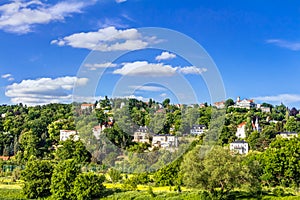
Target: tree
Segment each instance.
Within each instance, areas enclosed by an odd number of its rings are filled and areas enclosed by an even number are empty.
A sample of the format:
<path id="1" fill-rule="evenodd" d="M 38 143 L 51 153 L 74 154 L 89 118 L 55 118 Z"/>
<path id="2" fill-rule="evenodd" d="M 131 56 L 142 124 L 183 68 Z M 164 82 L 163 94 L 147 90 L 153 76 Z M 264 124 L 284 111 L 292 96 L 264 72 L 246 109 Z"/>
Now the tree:
<path id="1" fill-rule="evenodd" d="M 215 146 L 203 157 L 203 152 L 200 152 L 201 148 L 199 146 L 186 155 L 182 164 L 181 169 L 183 173 L 183 180 L 186 185 L 192 187 L 205 189 L 209 191 L 212 196 L 222 198 L 230 193 L 229 192 L 243 184 L 247 183 L 246 173 L 244 173 L 245 170 L 241 163 L 241 157 L 237 155 L 231 155 L 228 149 L 225 149 L 219 146 Z"/>
<path id="2" fill-rule="evenodd" d="M 69 200 L 76 199 L 76 198 L 73 194 L 73 192 L 74 182 L 77 176 L 80 172 L 80 167 L 78 163 L 74 160 L 72 159 L 68 159 L 70 160 L 66 160 L 60 161 L 54 169 L 51 179 L 51 191 L 53 199 L 62 200 L 68 199 Z"/>
<path id="3" fill-rule="evenodd" d="M 91 155 L 89 151 L 88 152 L 84 144 L 80 141 L 74 141 L 70 139 L 69 139 L 65 141 L 61 141 L 59 144 L 63 146 L 58 147 L 57 151 L 55 152 L 56 156 L 59 160 L 74 159 L 77 163 L 90 162 L 91 158 Z"/>
<path id="4" fill-rule="evenodd" d="M 23 192 L 26 198 L 32 199 L 41 198 L 45 197 L 50 196 L 50 192 L 51 178 L 53 170 L 53 166 L 51 162 L 47 160 L 29 160 L 21 174 L 21 177 L 24 181 Z"/>
<path id="5" fill-rule="evenodd" d="M 227 99 L 225 102 L 225 106 L 227 109 L 230 105 L 231 106 L 235 104 L 233 100 L 234 99 Z"/>
<path id="6" fill-rule="evenodd" d="M 289 118 L 284 126 L 285 130 L 291 132 L 298 131 L 297 123 L 295 117 L 292 116 L 290 117 Z"/>
<path id="7" fill-rule="evenodd" d="M 162 104 L 164 108 L 168 108 L 169 104 L 170 104 L 170 100 L 171 99 L 167 98 L 162 102 Z"/>
<path id="8" fill-rule="evenodd" d="M 95 172 L 89 172 L 87 173 L 83 173 L 78 175 L 75 180 L 74 183 L 74 187 L 72 192 L 76 197 L 77 200 L 91 200 L 95 198 L 99 198 L 103 193 L 103 191 L 105 188 L 105 187 L 102 183 L 104 182 L 105 178 L 103 175 L 99 175 L 94 173 Z"/>

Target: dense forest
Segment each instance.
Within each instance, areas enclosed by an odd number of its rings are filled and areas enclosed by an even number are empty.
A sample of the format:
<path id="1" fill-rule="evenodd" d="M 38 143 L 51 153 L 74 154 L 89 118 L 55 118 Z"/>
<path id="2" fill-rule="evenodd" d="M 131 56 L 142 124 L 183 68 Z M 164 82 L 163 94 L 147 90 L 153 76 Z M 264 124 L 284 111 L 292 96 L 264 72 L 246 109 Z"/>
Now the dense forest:
<path id="1" fill-rule="evenodd" d="M 232 199 L 236 189 L 244 190 L 254 197 L 258 197 L 264 194 L 265 188 L 272 188 L 275 194 L 281 195 L 285 192 L 281 187 L 291 188 L 298 191 L 300 183 L 300 138 L 296 137 L 287 139 L 278 137 L 279 132 L 300 132 L 300 115 L 296 108 L 289 109 L 283 104 L 274 106 L 266 103 L 262 106 L 270 108 L 270 112 L 264 112 L 258 108 L 236 108 L 232 106 L 233 99 L 226 100 L 224 109 L 218 109 L 206 103 L 202 104 L 187 105 L 171 104 L 170 100 L 166 99 L 161 103 L 150 100 L 145 102 L 134 99 L 110 99 L 106 97 L 83 109 L 82 103 L 62 104 L 52 104 L 30 107 L 21 104 L 17 105 L 0 105 L 0 158 L 6 158 L 0 164 L 1 176 L 7 175 L 6 166 L 12 166 L 11 173 L 15 180 L 22 180 L 23 194 L 25 198 L 90 199 L 103 197 L 113 193 L 137 190 L 139 184 L 149 186 L 147 195 L 155 196 L 152 187 L 159 186 L 173 187 L 177 192 L 182 192 L 183 187 L 199 190 L 201 198 Z M 162 148 L 151 148 L 151 143 L 133 142 L 133 133 L 140 127 L 148 127 L 152 135 L 173 135 L 179 138 L 179 146 L 172 151 Z M 238 125 L 246 121 L 246 136 L 245 140 L 250 146 L 249 154 L 241 155 L 229 150 L 229 144 L 237 140 L 236 132 Z M 60 141 L 60 130 L 76 130 L 80 139 L 76 140 L 72 137 L 64 141 Z M 203 125 L 208 128 L 203 135 L 191 135 L 190 131 L 193 125 Z M 123 185 L 120 190 L 110 190 L 103 185 L 107 182 Z M 95 126 L 104 127 L 98 139 L 92 131 Z M 259 119 L 261 130 L 254 130 L 252 124 L 255 119 Z"/>

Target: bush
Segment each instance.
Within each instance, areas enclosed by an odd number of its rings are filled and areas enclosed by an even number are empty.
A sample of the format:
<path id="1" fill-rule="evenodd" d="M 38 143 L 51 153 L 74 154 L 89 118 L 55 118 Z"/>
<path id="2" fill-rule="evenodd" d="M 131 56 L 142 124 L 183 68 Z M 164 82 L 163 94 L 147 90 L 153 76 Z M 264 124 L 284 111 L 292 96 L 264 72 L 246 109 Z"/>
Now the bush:
<path id="1" fill-rule="evenodd" d="M 285 192 L 283 188 L 279 187 L 275 187 L 273 190 L 273 194 L 280 197 L 281 197 L 282 195 L 283 197 Z"/>
<path id="2" fill-rule="evenodd" d="M 76 178 L 74 184 L 73 192 L 72 192 L 77 198 L 77 200 L 90 200 L 94 198 L 100 197 L 102 195 L 105 188 L 102 183 L 105 179 L 106 178 L 102 175 L 97 175 L 97 174 L 93 172 L 89 172 L 87 173 L 79 174 Z"/>

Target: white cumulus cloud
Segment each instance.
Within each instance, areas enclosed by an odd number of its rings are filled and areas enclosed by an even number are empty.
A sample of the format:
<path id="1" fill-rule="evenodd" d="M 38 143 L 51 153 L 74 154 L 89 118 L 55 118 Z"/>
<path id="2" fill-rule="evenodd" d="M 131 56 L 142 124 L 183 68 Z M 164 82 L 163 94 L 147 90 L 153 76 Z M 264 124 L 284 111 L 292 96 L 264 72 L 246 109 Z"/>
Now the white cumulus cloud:
<path id="1" fill-rule="evenodd" d="M 129 50 L 133 50 L 142 49 L 148 46 L 153 43 L 160 42 L 154 37 L 147 37 L 142 35 L 138 30 L 133 28 L 129 29 L 119 30 L 112 26 L 100 29 L 94 32 L 87 32 L 75 33 L 69 36 L 64 37 L 64 38 L 51 41 L 51 44 L 55 44 L 59 46 L 70 46 L 74 48 L 83 48 L 91 50 L 106 51 Z"/>
<path id="2" fill-rule="evenodd" d="M 162 63 L 150 63 L 147 61 L 137 61 L 129 63 L 124 63 L 122 64 L 122 68 L 114 70 L 113 73 L 114 74 L 126 75 L 131 76 L 151 76 L 155 77 L 166 76 L 172 76 L 177 74 L 175 73 L 188 74 L 201 74 L 207 71 L 207 69 L 205 68 L 199 68 L 194 66 L 178 67 L 174 67 L 170 65 L 166 65 Z"/>
<path id="3" fill-rule="evenodd" d="M 51 103 L 66 102 L 70 102 L 72 97 L 71 93 L 76 83 L 76 86 L 83 86 L 87 84 L 88 80 L 87 78 L 80 78 L 67 76 L 65 77 L 61 77 L 53 79 L 51 78 L 41 78 L 33 80 L 30 79 L 21 81 L 20 83 L 14 83 L 6 87 L 5 95 L 10 98 L 12 103 L 23 103 L 29 105 L 46 104 Z"/>
<path id="4" fill-rule="evenodd" d="M 185 66 L 187 67 L 179 68 L 178 67 L 178 71 L 182 73 L 183 74 L 201 74 L 207 71 L 207 68 L 200 68 L 193 66 Z"/>
<path id="5" fill-rule="evenodd" d="M 98 68 L 112 68 L 117 66 L 117 64 L 109 62 L 105 62 L 107 63 L 92 63 L 94 64 L 88 63 L 84 65 L 84 66 L 88 68 L 90 70 L 96 70 Z"/>
<path id="6" fill-rule="evenodd" d="M 49 23 L 53 21 L 62 21 L 68 16 L 74 13 L 81 13 L 83 8 L 95 2 L 95 0 L 91 1 L 61 1 L 53 5 L 44 3 L 39 0 L 24 1 L 18 0 L 13 0 L 12 2 L 4 4 L 0 6 L 0 29 L 6 31 L 20 34 L 24 34 L 32 31 L 33 26 L 37 24 L 45 24 Z"/>
<path id="7" fill-rule="evenodd" d="M 123 67 L 119 69 L 117 69 L 112 73 L 115 74 L 125 75 L 132 76 L 155 76 L 153 77 L 162 76 L 171 76 L 175 74 L 176 72 L 176 68 L 174 68 L 170 65 L 165 65 L 161 63 L 149 63 L 146 61 L 135 61 L 137 62 L 127 63 L 123 63 Z"/>
<path id="8" fill-rule="evenodd" d="M 159 55 L 155 57 L 157 58 L 154 58 L 159 61 L 162 60 L 166 60 L 176 58 L 176 55 L 172 53 L 167 52 L 163 52 Z"/>

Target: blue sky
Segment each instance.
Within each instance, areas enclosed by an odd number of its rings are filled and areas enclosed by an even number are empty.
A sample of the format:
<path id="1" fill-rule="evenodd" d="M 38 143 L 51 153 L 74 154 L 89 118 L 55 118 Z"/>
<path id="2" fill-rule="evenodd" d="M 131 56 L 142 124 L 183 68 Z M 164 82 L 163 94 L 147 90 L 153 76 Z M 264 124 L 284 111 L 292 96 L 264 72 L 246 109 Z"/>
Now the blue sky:
<path id="1" fill-rule="evenodd" d="M 290 106 L 295 106 L 299 108 L 300 100 L 299 76 L 300 68 L 300 2 L 296 0 L 287 1 L 272 0 L 194 1 L 166 0 L 162 1 L 148 0 L 92 0 L 88 1 L 80 0 L 50 1 L 36 0 L 2 1 L 0 3 L 0 96 L 0 104 L 13 104 L 21 102 L 30 105 L 58 102 L 71 102 L 73 93 L 74 83 L 76 83 L 75 92 L 86 95 L 86 99 L 105 95 L 114 96 L 134 96 L 146 99 L 150 97 L 160 100 L 169 97 L 175 102 L 194 91 L 197 102 L 212 102 L 211 91 L 203 79 L 212 70 L 205 61 L 196 66 L 181 55 L 166 49 L 148 49 L 168 43 L 168 38 L 159 37 L 155 32 L 145 34 L 139 29 L 145 27 L 158 27 L 170 29 L 187 35 L 201 45 L 211 57 L 220 73 L 226 92 L 226 98 L 253 98 L 258 102 L 269 102 L 275 104 L 282 102 Z M 124 51 L 128 52 L 114 60 L 109 59 L 112 54 Z M 173 45 L 179 48 L 187 43 L 179 41 Z M 93 61 L 97 52 L 102 54 Z M 186 89 L 186 80 L 191 88 Z M 88 91 L 87 87 L 97 88 Z M 101 74 L 100 82 L 97 80 Z"/>

